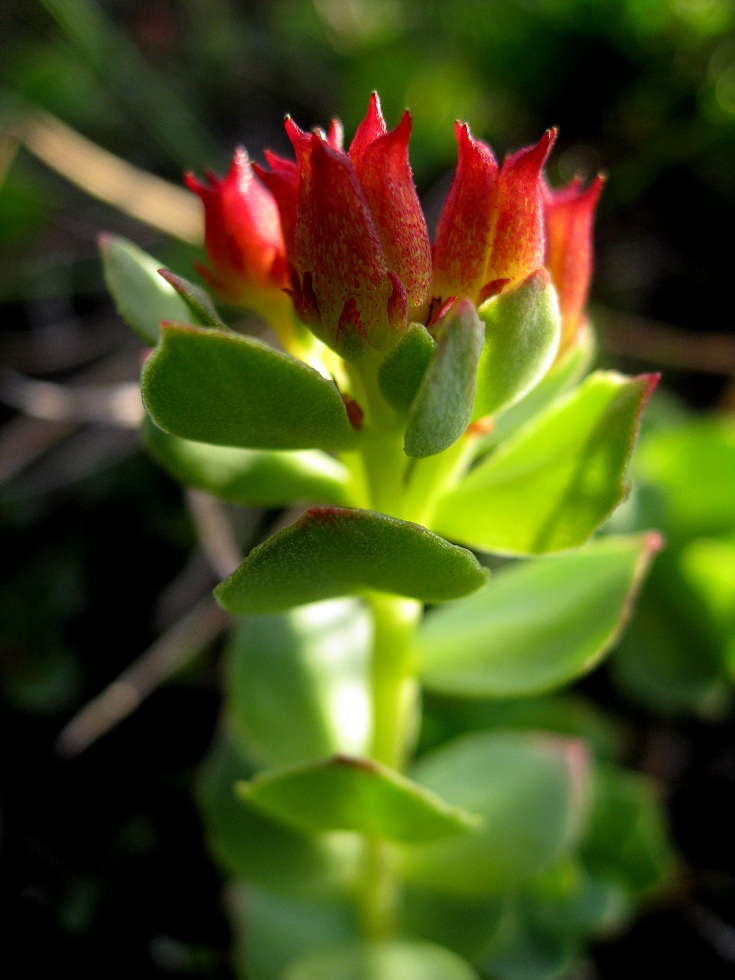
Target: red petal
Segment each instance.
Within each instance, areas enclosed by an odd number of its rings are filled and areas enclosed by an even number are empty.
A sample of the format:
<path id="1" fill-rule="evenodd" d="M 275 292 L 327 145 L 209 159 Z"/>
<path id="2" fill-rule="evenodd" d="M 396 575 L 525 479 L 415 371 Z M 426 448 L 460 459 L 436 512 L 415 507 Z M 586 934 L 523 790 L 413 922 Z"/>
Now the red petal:
<path id="1" fill-rule="evenodd" d="M 434 277 L 433 292 L 435 297 L 465 296 L 475 299 L 477 293 L 488 278 L 485 272 L 492 215 L 492 202 L 498 170 L 493 154 L 487 145 L 473 139 L 466 124 L 457 123 L 455 127 L 458 146 L 458 162 L 456 172 L 439 219 L 433 250 Z"/>
<path id="2" fill-rule="evenodd" d="M 358 177 L 367 197 L 380 236 L 388 266 L 400 278 L 407 293 L 409 322 L 424 322 L 428 312 L 432 277 L 431 250 L 426 223 L 413 181 L 408 154 L 408 145 L 411 128 L 410 112 L 406 112 L 398 126 L 390 132 L 375 139 L 358 158 L 356 169 Z"/>
<path id="3" fill-rule="evenodd" d="M 582 182 L 578 178 L 565 188 L 555 191 L 544 187 L 544 209 L 546 240 L 545 263 L 558 294 L 562 319 L 562 349 L 572 340 L 586 303 L 592 273 L 593 257 L 592 233 L 594 210 L 605 179 L 598 175 L 586 190 L 582 190 Z"/>
<path id="4" fill-rule="evenodd" d="M 365 117 L 358 127 L 349 149 L 349 156 L 355 168 L 359 169 L 364 153 L 375 140 L 386 134 L 387 128 L 381 110 L 379 98 L 376 92 L 372 92 L 370 99 L 368 109 Z"/>
<path id="5" fill-rule="evenodd" d="M 286 116 L 284 123 L 285 128 L 294 149 L 297 166 L 300 172 L 311 152 L 312 135 L 300 129 L 290 116 Z"/>
<path id="6" fill-rule="evenodd" d="M 332 148 L 336 150 L 343 150 L 343 142 L 344 132 L 342 122 L 335 118 L 331 121 L 327 136 L 327 141 Z"/>
<path id="7" fill-rule="evenodd" d="M 310 151 L 301 150 L 300 178 L 296 240 L 296 254 L 300 274 L 311 273 L 313 286 L 322 321 L 322 339 L 335 346 L 346 304 L 351 300 L 370 343 L 380 350 L 389 340 L 387 305 L 392 289 L 379 236 L 364 192 L 348 156 L 330 147 L 318 134 L 312 134 Z"/>
<path id="8" fill-rule="evenodd" d="M 272 170 L 268 171 L 256 164 L 253 167 L 257 175 L 273 195 L 279 211 L 286 258 L 295 265 L 295 235 L 299 180 L 298 168 L 293 161 L 280 157 L 266 149 L 265 157 Z"/>
<path id="9" fill-rule="evenodd" d="M 547 131 L 537 145 L 520 150 L 505 160 L 498 177 L 493 226 L 491 232 L 491 249 L 484 277 L 485 282 L 500 279 L 516 282 L 524 278 L 543 263 L 544 241 L 542 190 L 542 167 L 557 135 L 554 129 Z"/>

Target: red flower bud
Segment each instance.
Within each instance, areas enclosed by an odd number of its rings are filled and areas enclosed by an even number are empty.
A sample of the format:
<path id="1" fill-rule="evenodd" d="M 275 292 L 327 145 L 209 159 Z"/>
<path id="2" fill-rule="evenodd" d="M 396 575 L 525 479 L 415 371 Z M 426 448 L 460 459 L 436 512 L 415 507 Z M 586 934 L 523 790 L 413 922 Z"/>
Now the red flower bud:
<path id="1" fill-rule="evenodd" d="M 205 212 L 205 247 L 211 268 L 198 267 L 203 276 L 228 302 L 256 311 L 270 319 L 276 309 L 289 303 L 284 291 L 289 281 L 279 211 L 273 194 L 256 179 L 249 159 L 244 149 L 240 148 L 235 152 L 228 175 L 222 180 L 209 171 L 206 175 L 206 183 L 201 183 L 189 172 L 185 177 L 186 185 L 202 199 Z"/>
<path id="2" fill-rule="evenodd" d="M 287 243 L 287 252 L 295 267 L 297 286 L 295 300 L 300 313 L 305 317 L 316 334 L 339 352 L 350 356 L 369 346 L 378 350 L 388 348 L 406 328 L 407 319 L 424 321 L 428 313 L 431 281 L 431 254 L 426 224 L 414 186 L 408 159 L 410 115 L 406 113 L 397 128 L 388 133 L 377 98 L 374 94 L 347 155 L 339 148 L 339 136 L 334 125 L 327 136 L 318 130 L 308 135 L 287 119 L 287 130 L 295 150 L 299 177 L 293 252 Z M 290 223 L 289 206 L 269 181 L 281 209 L 284 231 Z"/>
<path id="3" fill-rule="evenodd" d="M 506 158 L 499 172 L 492 152 L 485 144 L 472 138 L 466 125 L 457 124 L 458 166 L 439 220 L 433 254 L 434 266 L 434 296 L 443 299 L 451 295 L 468 297 L 478 305 L 505 287 L 520 282 L 543 263 L 544 246 L 542 187 L 542 168 L 556 135 L 554 130 L 547 131 L 537 145 L 525 148 Z"/>
<path id="4" fill-rule="evenodd" d="M 544 186 L 544 210 L 546 245 L 545 263 L 558 294 L 562 321 L 561 353 L 571 344 L 582 322 L 592 274 L 593 258 L 592 233 L 594 210 L 605 179 L 598 174 L 587 189 L 583 189 L 581 179 L 576 178 L 565 188 L 554 191 Z"/>

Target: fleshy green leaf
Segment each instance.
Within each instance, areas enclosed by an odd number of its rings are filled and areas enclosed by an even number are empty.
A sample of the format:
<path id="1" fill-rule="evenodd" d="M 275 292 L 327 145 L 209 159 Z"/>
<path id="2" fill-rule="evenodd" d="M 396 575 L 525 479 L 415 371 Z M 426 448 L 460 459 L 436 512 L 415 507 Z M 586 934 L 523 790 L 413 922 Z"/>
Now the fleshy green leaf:
<path id="1" fill-rule="evenodd" d="M 544 930 L 534 921 L 533 908 L 529 909 L 526 895 L 511 899 L 503 920 L 487 949 L 478 959 L 484 975 L 505 980 L 554 980 L 574 974 L 570 969 L 578 952 L 578 943 L 564 930 Z"/>
<path id="2" fill-rule="evenodd" d="M 717 717 L 727 712 L 732 700 L 732 688 L 725 674 L 725 652 L 732 641 L 733 631 L 729 623 L 723 630 L 705 597 L 682 572 L 686 570 L 686 554 L 690 553 L 690 548 L 668 546 L 655 563 L 638 603 L 630 626 L 610 661 L 610 669 L 616 684 L 623 689 L 627 697 L 658 713 L 675 714 L 698 712 L 704 716 Z M 720 553 L 716 567 L 722 569 Z M 701 544 L 701 538 L 691 543 Z"/>
<path id="3" fill-rule="evenodd" d="M 424 326 L 415 323 L 410 325 L 394 347 L 381 363 L 378 373 L 378 379 L 381 390 L 388 403 L 398 412 L 407 414 L 422 378 L 436 348 L 436 343 Z"/>
<path id="4" fill-rule="evenodd" d="M 652 781 L 639 773 L 630 772 L 611 765 L 596 767 L 592 784 L 593 793 L 589 827 L 581 848 L 582 858 L 593 875 L 604 880 L 620 884 L 635 895 L 663 886 L 674 870 L 674 856 L 662 806 L 658 799 Z"/>
<path id="5" fill-rule="evenodd" d="M 575 343 L 560 355 L 548 371 L 534 387 L 518 401 L 500 411 L 493 419 L 492 429 L 482 438 L 480 445 L 480 455 L 498 445 L 538 415 L 560 396 L 581 380 L 588 371 L 597 352 L 596 339 L 588 323 L 575 337 Z"/>
<path id="6" fill-rule="evenodd" d="M 186 305 L 189 311 L 189 316 L 187 320 L 201 325 L 225 329 L 226 326 L 220 318 L 208 293 L 202 288 L 166 269 L 159 269 L 159 275 L 174 288 Z M 180 317 L 172 318 L 171 319 L 180 319 Z"/>
<path id="7" fill-rule="evenodd" d="M 388 840 L 413 841 L 432 841 L 461 833 L 478 822 L 472 815 L 445 803 L 397 772 L 371 759 L 335 756 L 328 759 L 258 774 L 249 782 L 240 782 L 237 787 L 240 797 L 262 811 L 302 831 L 314 833 L 337 830 L 353 831 Z"/>
<path id="8" fill-rule="evenodd" d="M 597 372 L 502 444 L 494 453 L 477 465 L 439 505 L 432 524 L 439 533 L 479 549 L 508 554 L 537 554 L 567 550 L 582 544 L 626 495 L 624 474 L 635 441 L 641 412 L 658 377 L 647 374 L 631 379 L 613 372 Z"/>
<path id="9" fill-rule="evenodd" d="M 293 961 L 303 956 L 339 946 L 343 947 L 356 941 L 358 931 L 352 904 L 343 894 L 336 894 L 329 889 L 303 897 L 255 886 L 249 881 L 245 884 L 229 882 L 227 888 L 227 902 L 234 939 L 233 959 L 237 976 L 253 980 L 283 980 L 283 970 Z"/>
<path id="10" fill-rule="evenodd" d="M 345 467 L 334 458 L 322 452 L 310 450 L 296 451 L 257 450 L 215 445 L 183 439 L 163 432 L 146 417 L 143 428 L 143 440 L 148 450 L 158 463 L 179 482 L 211 493 L 224 500 L 249 506 L 270 507 L 282 506 L 297 501 L 342 504 L 347 502 L 346 482 L 347 474 Z"/>
<path id="11" fill-rule="evenodd" d="M 144 401 L 153 421 L 165 431 L 195 441 L 250 448 L 293 449 L 319 448 L 332 450 L 348 448 L 355 442 L 355 433 L 349 422 L 344 403 L 334 383 L 307 365 L 256 340 L 243 337 L 235 333 L 168 323 L 163 329 L 161 343 L 144 367 L 141 384 Z"/>
<path id="12" fill-rule="evenodd" d="M 427 691 L 423 703 L 424 741 L 427 747 L 447 741 L 469 731 L 486 730 L 532 730 L 548 732 L 571 738 L 584 740 L 596 758 L 613 759 L 619 758 L 625 748 L 624 734 L 615 718 L 603 712 L 595 702 L 577 693 L 563 693 L 507 699 L 487 699 L 459 698 Z"/>
<path id="13" fill-rule="evenodd" d="M 367 944 L 309 955 L 290 965 L 282 974 L 282 980 L 477 980 L 479 976 L 469 964 L 447 949 L 432 944 L 394 940 L 388 942 Z"/>
<path id="14" fill-rule="evenodd" d="M 410 407 L 405 435 L 404 450 L 409 457 L 422 458 L 440 453 L 454 443 L 465 431 L 471 420 L 475 391 L 477 367 L 484 339 L 484 326 L 470 301 L 461 301 L 454 304 L 440 332 L 436 351 L 424 373 L 417 392 Z"/>
<path id="15" fill-rule="evenodd" d="M 698 418 L 673 427 L 646 434 L 637 450 L 633 466 L 636 479 L 653 485 L 661 499 L 659 509 L 665 532 L 677 537 L 716 534 L 735 530 L 735 419 L 721 414 L 715 418 Z"/>
<path id="16" fill-rule="evenodd" d="M 192 320 L 189 308 L 173 287 L 158 274 L 161 264 L 127 239 L 113 235 L 102 235 L 99 242 L 101 251 L 105 280 L 119 314 L 147 345 L 153 346 L 158 342 L 160 335 L 160 322 L 167 320 Z"/>
<path id="17" fill-rule="evenodd" d="M 504 901 L 502 897 L 483 897 L 450 895 L 404 883 L 402 894 L 402 925 L 404 933 L 413 937 L 442 945 L 472 962 L 485 950 L 503 915 Z"/>
<path id="18" fill-rule="evenodd" d="M 621 925 L 631 910 L 631 896 L 621 885 L 592 877 L 576 850 L 565 854 L 548 869 L 525 886 L 519 903 L 528 924 L 534 931 L 575 940 L 599 931 Z"/>
<path id="19" fill-rule="evenodd" d="M 487 572 L 470 552 L 451 544 L 420 526 L 371 511 L 339 508 L 315 508 L 308 511 L 291 526 L 277 533 L 252 551 L 238 569 L 216 589 L 215 596 L 225 609 L 237 613 L 270 613 L 307 603 L 366 590 L 377 590 L 433 603 L 454 599 L 473 591 L 484 583 Z"/>
<path id="20" fill-rule="evenodd" d="M 197 780 L 197 795 L 204 821 L 208 847 L 224 870 L 233 875 L 286 894 L 320 894 L 324 889 L 344 885 L 351 880 L 361 856 L 359 838 L 352 839 L 343 834 L 306 835 L 276 820 L 237 797 L 234 789 L 235 783 L 251 774 L 240 754 L 231 742 L 220 739 L 204 760 Z"/>
<path id="21" fill-rule="evenodd" d="M 485 340 L 477 371 L 477 390 L 473 414 L 475 419 L 494 414 L 503 408 L 516 402 L 533 388 L 549 369 L 559 344 L 561 322 L 556 292 L 545 269 L 539 269 L 514 289 L 489 300 L 480 308 L 479 314 L 485 325 Z"/>
<path id="22" fill-rule="evenodd" d="M 224 676 L 227 713 L 238 741 L 249 755 L 265 766 L 281 766 L 322 758 L 336 752 L 362 754 L 367 751 L 371 733 L 371 712 L 368 689 L 369 657 L 371 637 L 369 615 L 364 605 L 353 598 L 313 604 L 279 615 L 246 617 L 237 624 L 225 649 Z"/>
<path id="23" fill-rule="evenodd" d="M 420 758 L 411 774 L 415 780 L 442 798 L 484 818 L 481 826 L 453 839 L 420 845 L 402 845 L 404 873 L 408 880 L 442 892 L 461 895 L 493 895 L 521 885 L 551 863 L 576 835 L 586 800 L 587 755 L 584 743 L 540 734 L 491 732 L 466 735 Z"/>
<path id="24" fill-rule="evenodd" d="M 574 553 L 516 564 L 495 576 L 480 592 L 431 613 L 425 620 L 418 639 L 423 681 L 429 688 L 445 693 L 485 697 L 518 697 L 553 689 L 593 669 L 614 643 L 628 615 L 633 598 L 652 555 L 660 543 L 658 534 L 599 538 Z"/>

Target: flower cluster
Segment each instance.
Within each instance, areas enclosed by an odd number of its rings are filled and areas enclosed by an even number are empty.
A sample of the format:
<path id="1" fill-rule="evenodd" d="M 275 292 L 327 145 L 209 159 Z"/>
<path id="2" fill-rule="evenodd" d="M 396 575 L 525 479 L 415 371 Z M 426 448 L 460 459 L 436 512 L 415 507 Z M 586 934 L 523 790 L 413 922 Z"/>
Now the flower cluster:
<path id="1" fill-rule="evenodd" d="M 546 184 L 542 170 L 556 134 L 549 129 L 536 144 L 509 156 L 499 167 L 489 146 L 473 138 L 467 125 L 457 123 L 458 165 L 438 223 L 433 248 L 413 180 L 407 152 L 412 121 L 408 110 L 394 130 L 388 131 L 375 93 L 347 152 L 342 149 L 342 127 L 334 121 L 328 131 L 303 132 L 289 117 L 285 126 L 294 149 L 295 161 L 266 151 L 267 169 L 251 163 L 242 148 L 236 151 L 228 177 L 221 180 L 208 173 L 206 185 L 187 174 L 187 185 L 203 199 L 206 221 L 206 248 L 211 268 L 203 273 L 225 299 L 272 318 L 287 300 L 316 336 L 345 357 L 356 357 L 366 349 L 389 350 L 411 322 L 427 324 L 456 297 L 479 305 L 504 290 L 512 288 L 545 266 L 558 293 L 562 318 L 562 346 L 571 343 L 582 321 L 591 273 L 593 212 L 603 181 L 598 177 L 586 190 L 579 179 L 554 192 Z"/>

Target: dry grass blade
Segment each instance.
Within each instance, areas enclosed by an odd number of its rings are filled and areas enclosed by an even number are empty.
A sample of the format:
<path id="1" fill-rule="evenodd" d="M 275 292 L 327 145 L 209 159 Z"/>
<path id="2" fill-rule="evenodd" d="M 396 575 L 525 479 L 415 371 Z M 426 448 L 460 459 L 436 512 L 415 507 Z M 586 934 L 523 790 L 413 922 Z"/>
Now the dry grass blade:
<path id="1" fill-rule="evenodd" d="M 138 383 L 132 382 L 103 385 L 64 385 L 32 379 L 8 370 L 0 378 L 0 400 L 31 417 L 56 422 L 64 422 L 112 424 L 124 428 L 138 428 L 144 418 Z"/>
<path id="2" fill-rule="evenodd" d="M 76 757 L 133 713 L 144 699 L 183 668 L 202 650 L 217 639 L 229 623 L 230 618 L 209 595 L 200 602 L 152 645 L 147 651 L 96 697 L 85 705 L 68 723 L 59 734 L 55 747 L 58 754 L 66 758 Z"/>
<path id="3" fill-rule="evenodd" d="M 201 207 L 193 195 L 169 182 L 135 167 L 89 140 L 50 114 L 36 109 L 23 114 L 15 125 L 15 136 L 25 147 L 45 164 L 90 195 L 108 203 L 120 211 L 158 230 L 192 244 L 201 244 L 203 235 Z"/>

